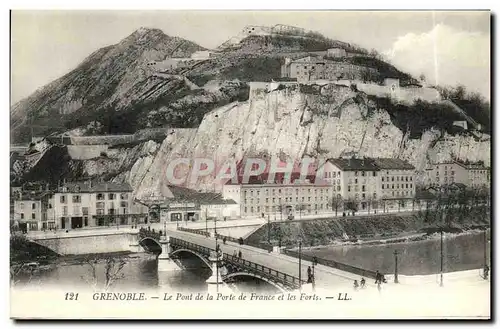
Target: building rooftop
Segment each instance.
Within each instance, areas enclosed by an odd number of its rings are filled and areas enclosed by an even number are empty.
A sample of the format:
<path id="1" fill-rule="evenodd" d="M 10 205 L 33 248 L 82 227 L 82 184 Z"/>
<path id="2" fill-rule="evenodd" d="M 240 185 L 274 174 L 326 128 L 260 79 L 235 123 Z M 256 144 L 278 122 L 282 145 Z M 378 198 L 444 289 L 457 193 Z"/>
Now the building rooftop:
<path id="1" fill-rule="evenodd" d="M 35 200 L 40 200 L 44 198 L 49 197 L 54 193 L 50 191 L 22 191 L 18 200 L 15 201 Z"/>
<path id="2" fill-rule="evenodd" d="M 129 183 L 100 182 L 97 183 L 93 182 L 87 181 L 85 182 L 74 182 L 66 183 L 61 187 L 57 189 L 59 193 L 63 192 L 63 188 L 66 187 L 68 193 L 84 193 L 107 192 L 132 192 L 133 190 Z"/>
<path id="3" fill-rule="evenodd" d="M 205 205 L 224 204 L 236 204 L 235 200 L 229 199 L 223 199 L 222 194 L 213 192 L 201 192 L 191 189 L 184 187 L 172 185 L 168 185 L 168 188 L 172 196 L 166 198 L 164 203 L 168 203 L 168 201 L 179 202 L 193 203 L 197 203 Z"/>
<path id="4" fill-rule="evenodd" d="M 377 167 L 381 169 L 405 170 L 413 170 L 416 168 L 408 162 L 404 160 L 392 158 L 373 158 L 374 162 Z"/>
<path id="5" fill-rule="evenodd" d="M 336 158 L 331 158 L 327 160 L 327 161 L 333 164 L 339 168 L 344 171 L 377 171 L 380 169 L 376 165 L 373 159 L 367 158 L 363 159 L 355 158 L 348 159 Z"/>
<path id="6" fill-rule="evenodd" d="M 294 172 L 290 173 L 290 179 L 289 184 L 286 180 L 286 175 L 279 172 L 275 174 L 273 182 L 268 182 L 269 177 L 269 173 L 265 173 L 255 176 L 250 176 L 247 183 L 243 184 L 246 185 L 263 185 L 267 184 L 272 185 L 288 185 L 292 185 L 296 186 L 305 185 L 311 186 L 312 185 L 318 186 L 325 185 L 325 186 L 330 185 L 326 181 L 316 176 L 311 174 L 307 175 L 305 181 L 300 179 L 300 172 Z M 240 175 L 239 174 L 237 183 L 232 183 L 231 179 L 228 180 L 225 185 L 242 185 L 244 176 Z"/>
<path id="7" fill-rule="evenodd" d="M 416 168 L 405 160 L 391 158 L 352 158 L 348 159 L 340 158 L 331 158 L 327 160 L 327 161 L 335 165 L 344 171 L 376 171 L 389 169 L 394 170 L 412 170 Z"/>

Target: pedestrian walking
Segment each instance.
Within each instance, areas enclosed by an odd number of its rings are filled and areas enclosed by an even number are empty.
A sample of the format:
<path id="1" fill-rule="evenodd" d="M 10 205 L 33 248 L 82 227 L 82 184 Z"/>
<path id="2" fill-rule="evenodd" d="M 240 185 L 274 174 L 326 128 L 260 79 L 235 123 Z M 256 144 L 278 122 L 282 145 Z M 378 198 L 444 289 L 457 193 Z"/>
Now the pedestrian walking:
<path id="1" fill-rule="evenodd" d="M 241 250 L 239 250 L 238 255 L 239 258 L 242 258 L 242 254 Z"/>
<path id="2" fill-rule="evenodd" d="M 310 266 L 308 266 L 307 272 L 308 278 L 307 283 L 312 283 L 312 270 Z"/>
<path id="3" fill-rule="evenodd" d="M 354 290 L 358 290 L 359 286 L 358 281 L 356 280 L 354 280 L 354 284 L 353 287 L 354 285 Z"/>
<path id="4" fill-rule="evenodd" d="M 375 284 L 381 283 L 381 276 L 378 270 L 376 272 Z"/>
<path id="5" fill-rule="evenodd" d="M 226 244 L 226 238 L 224 235 L 223 240 L 223 244 Z"/>
<path id="6" fill-rule="evenodd" d="M 366 281 L 365 281 L 364 277 L 363 277 L 360 282 L 361 286 L 360 284 L 361 288 L 365 288 Z"/>
<path id="7" fill-rule="evenodd" d="M 489 269 L 488 265 L 485 265 L 484 268 L 484 279 L 487 280 L 489 275 Z"/>

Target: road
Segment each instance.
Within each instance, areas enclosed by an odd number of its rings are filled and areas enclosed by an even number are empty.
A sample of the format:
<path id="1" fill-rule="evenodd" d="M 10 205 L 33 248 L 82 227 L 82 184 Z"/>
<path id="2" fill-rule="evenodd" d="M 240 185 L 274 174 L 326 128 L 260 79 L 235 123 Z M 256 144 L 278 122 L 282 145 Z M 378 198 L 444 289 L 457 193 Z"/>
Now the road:
<path id="1" fill-rule="evenodd" d="M 224 245 L 219 238 L 218 242 L 223 252 L 230 255 L 241 250 L 243 259 L 262 265 L 293 276 L 298 277 L 299 273 L 298 259 L 296 258 L 273 252 L 268 252 L 262 249 L 230 242 Z M 316 283 L 318 287 L 330 288 L 351 286 L 354 279 L 361 280 L 359 276 L 346 272 L 338 270 L 321 265 L 316 265 L 315 269 Z M 207 238 L 203 236 L 181 231 L 168 231 L 169 236 L 180 239 L 209 248 L 215 249 L 216 242 L 214 238 Z M 307 267 L 311 266 L 311 262 L 302 261 L 301 267 L 303 280 L 307 280 Z"/>

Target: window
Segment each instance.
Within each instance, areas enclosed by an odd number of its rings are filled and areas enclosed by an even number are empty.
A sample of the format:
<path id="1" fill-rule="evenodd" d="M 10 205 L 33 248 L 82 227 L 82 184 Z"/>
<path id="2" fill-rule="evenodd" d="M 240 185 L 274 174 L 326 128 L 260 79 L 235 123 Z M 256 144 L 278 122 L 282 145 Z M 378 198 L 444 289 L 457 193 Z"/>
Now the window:
<path id="1" fill-rule="evenodd" d="M 269 202 L 269 198 L 268 198 L 265 199 L 267 204 Z"/>
<path id="2" fill-rule="evenodd" d="M 381 188 L 384 189 L 384 184 L 382 184 Z"/>
<path id="3" fill-rule="evenodd" d="M 96 212 L 97 215 L 104 215 L 104 209 L 97 209 Z"/>
<path id="4" fill-rule="evenodd" d="M 73 206 L 73 215 L 79 215 L 80 213 L 80 207 L 78 206 Z"/>
<path id="5" fill-rule="evenodd" d="M 336 178 L 336 174 L 337 173 L 333 172 L 333 178 Z"/>
<path id="6" fill-rule="evenodd" d="M 341 186 L 339 184 L 337 187 L 337 191 L 340 191 L 341 190 Z"/>
<path id="7" fill-rule="evenodd" d="M 104 200 L 104 194 L 102 193 L 98 193 L 97 196 L 97 200 Z"/>
<path id="8" fill-rule="evenodd" d="M 408 184 L 406 184 L 406 188 L 408 188 Z"/>
<path id="9" fill-rule="evenodd" d="M 245 205 L 244 210 L 245 214 L 247 211 L 247 207 Z"/>
<path id="10" fill-rule="evenodd" d="M 73 195 L 72 198 L 72 202 L 75 203 L 81 203 L 81 196 L 79 195 Z"/>
<path id="11" fill-rule="evenodd" d="M 358 182 L 358 179 L 355 179 L 355 184 L 359 183 Z"/>
<path id="12" fill-rule="evenodd" d="M 34 213 L 33 212 L 31 217 L 34 221 L 36 218 L 36 214 Z"/>
<path id="13" fill-rule="evenodd" d="M 352 191 L 351 190 L 351 186 L 349 184 L 348 188 L 348 192 Z"/>
<path id="14" fill-rule="evenodd" d="M 67 206 L 63 206 L 63 216 L 67 216 L 68 211 Z"/>
<path id="15" fill-rule="evenodd" d="M 397 176 L 396 179 L 396 181 L 399 181 L 399 176 Z"/>
<path id="16" fill-rule="evenodd" d="M 451 171 L 451 175 L 453 176 L 455 172 L 453 171 Z"/>
<path id="17" fill-rule="evenodd" d="M 128 207 L 128 202 L 124 201 L 121 201 L 120 203 L 120 207 L 124 208 Z"/>
<path id="18" fill-rule="evenodd" d="M 376 177 L 377 176 L 375 170 L 373 173 L 373 177 Z"/>
<path id="19" fill-rule="evenodd" d="M 362 198 L 365 199 L 365 193 L 362 193 Z"/>
<path id="20" fill-rule="evenodd" d="M 115 198 L 115 194 L 113 193 L 109 193 L 108 196 L 108 200 L 114 200 Z"/>
<path id="21" fill-rule="evenodd" d="M 32 209 L 36 209 L 36 203 L 32 203 Z"/>
<path id="22" fill-rule="evenodd" d="M 110 208 L 109 210 L 108 208 L 108 214 L 110 215 L 114 215 L 115 213 L 115 209 L 114 208 Z"/>
<path id="23" fill-rule="evenodd" d="M 97 202 L 96 204 L 96 208 L 99 209 L 104 209 L 105 205 L 105 203 L 103 202 Z"/>
<path id="24" fill-rule="evenodd" d="M 365 185 L 362 185 L 362 190 L 364 193 L 365 189 Z"/>
<path id="25" fill-rule="evenodd" d="M 390 177 L 392 178 L 391 181 L 394 181 L 394 177 Z"/>
<path id="26" fill-rule="evenodd" d="M 362 175 L 364 178 L 365 174 L 365 171 L 362 171 L 361 173 L 361 177 Z"/>
<path id="27" fill-rule="evenodd" d="M 394 189 L 394 184 L 392 184 L 392 189 Z"/>
<path id="28" fill-rule="evenodd" d="M 253 213 L 254 211 L 253 205 L 251 208 L 250 206 L 250 212 Z"/>
<path id="29" fill-rule="evenodd" d="M 60 198 L 60 203 L 66 203 L 66 196 L 65 195 L 61 195 Z"/>
<path id="30" fill-rule="evenodd" d="M 82 213 L 84 216 L 88 215 L 88 207 L 82 207 Z"/>
<path id="31" fill-rule="evenodd" d="M 123 200 L 129 199 L 128 198 L 128 197 L 127 193 L 121 193 L 120 195 L 120 199 Z"/>
<path id="32" fill-rule="evenodd" d="M 20 218 L 23 219 L 24 219 L 24 213 L 20 213 Z"/>
<path id="33" fill-rule="evenodd" d="M 357 176 L 358 176 L 358 172 L 356 170 L 354 175 Z"/>

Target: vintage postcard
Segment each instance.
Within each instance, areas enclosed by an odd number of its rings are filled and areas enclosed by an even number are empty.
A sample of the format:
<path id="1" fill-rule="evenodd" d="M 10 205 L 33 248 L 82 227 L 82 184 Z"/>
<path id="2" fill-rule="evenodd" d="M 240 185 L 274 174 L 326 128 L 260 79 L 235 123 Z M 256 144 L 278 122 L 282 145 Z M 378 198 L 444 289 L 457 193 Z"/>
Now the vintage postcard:
<path id="1" fill-rule="evenodd" d="M 10 316 L 15 319 L 491 319 L 491 202 L 490 11 L 27 11 L 15 10 L 11 14 L 10 199 Z"/>

